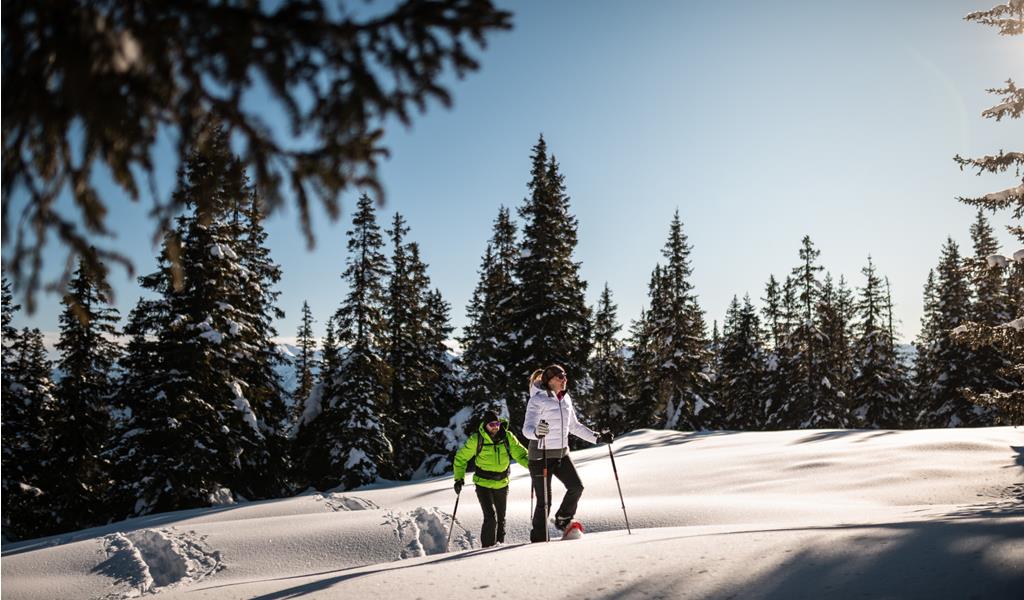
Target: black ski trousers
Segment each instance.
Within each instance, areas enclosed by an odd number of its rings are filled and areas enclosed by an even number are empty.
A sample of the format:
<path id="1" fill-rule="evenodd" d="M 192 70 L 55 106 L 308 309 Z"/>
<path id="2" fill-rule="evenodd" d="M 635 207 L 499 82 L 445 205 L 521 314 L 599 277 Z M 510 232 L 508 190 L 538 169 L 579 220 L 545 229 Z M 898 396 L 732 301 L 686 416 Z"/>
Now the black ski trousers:
<path id="1" fill-rule="evenodd" d="M 476 494 L 483 512 L 483 522 L 481 532 L 481 547 L 492 547 L 497 542 L 504 543 L 507 499 L 509 490 L 508 486 L 500 489 L 486 488 L 478 485 L 475 486 Z"/>
<path id="2" fill-rule="evenodd" d="M 557 477 L 566 488 L 566 492 L 556 513 L 556 519 L 572 519 L 576 512 L 578 503 L 584 488 L 569 454 L 561 458 L 552 458 L 546 459 L 548 472 L 546 487 L 549 498 L 545 500 L 545 481 L 543 475 L 545 460 L 530 460 L 529 465 L 537 505 L 533 515 L 531 534 L 531 542 L 545 541 L 547 537 L 547 526 L 546 522 L 548 511 L 546 506 L 553 492 L 551 488 L 552 476 Z"/>

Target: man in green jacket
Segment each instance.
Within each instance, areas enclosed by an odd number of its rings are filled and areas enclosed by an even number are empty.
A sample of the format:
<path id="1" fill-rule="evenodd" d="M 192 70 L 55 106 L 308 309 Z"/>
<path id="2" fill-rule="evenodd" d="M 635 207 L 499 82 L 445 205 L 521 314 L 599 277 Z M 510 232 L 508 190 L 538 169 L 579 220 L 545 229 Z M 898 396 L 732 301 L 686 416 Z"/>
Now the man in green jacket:
<path id="1" fill-rule="evenodd" d="M 508 422 L 502 419 L 493 411 L 485 411 L 477 432 L 471 435 L 455 455 L 453 468 L 455 483 L 454 488 L 457 494 L 461 493 L 468 462 L 475 457 L 475 467 L 473 481 L 484 518 L 481 533 L 481 545 L 486 548 L 505 541 L 505 519 L 511 460 L 515 461 L 525 468 L 529 467 L 527 450 L 508 429 Z"/>

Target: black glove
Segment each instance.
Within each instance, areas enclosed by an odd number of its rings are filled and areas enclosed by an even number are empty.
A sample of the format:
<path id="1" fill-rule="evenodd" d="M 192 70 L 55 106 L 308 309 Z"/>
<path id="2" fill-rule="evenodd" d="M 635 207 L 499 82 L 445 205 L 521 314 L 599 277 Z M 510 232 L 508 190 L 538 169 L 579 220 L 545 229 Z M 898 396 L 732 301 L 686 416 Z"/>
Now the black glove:
<path id="1" fill-rule="evenodd" d="M 454 485 L 454 489 L 457 495 L 460 494 L 462 489 L 464 485 L 464 480 L 462 479 L 456 479 Z"/>
<path id="2" fill-rule="evenodd" d="M 599 444 L 608 444 L 612 443 L 614 439 L 614 435 L 609 431 L 604 431 L 597 434 L 596 443 Z"/>

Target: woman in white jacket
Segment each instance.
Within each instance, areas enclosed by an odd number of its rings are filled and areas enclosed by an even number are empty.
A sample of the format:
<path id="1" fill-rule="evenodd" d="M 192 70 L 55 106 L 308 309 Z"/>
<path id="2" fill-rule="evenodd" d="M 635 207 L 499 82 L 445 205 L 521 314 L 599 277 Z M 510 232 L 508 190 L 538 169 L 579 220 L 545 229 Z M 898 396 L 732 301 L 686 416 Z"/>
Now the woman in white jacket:
<path id="1" fill-rule="evenodd" d="M 531 542 L 545 541 L 547 537 L 546 519 L 549 508 L 548 503 L 552 476 L 556 477 L 566 486 L 566 493 L 555 515 L 555 526 L 562 531 L 571 523 L 584 488 L 569 454 L 568 437 L 570 433 L 592 443 L 611 443 L 612 435 L 606 432 L 599 434 L 577 420 L 571 397 L 567 392 L 567 374 L 561 366 L 553 365 L 530 377 L 530 397 L 527 407 L 523 430 L 524 435 L 530 440 L 528 454 L 529 464 L 535 495 L 538 499 L 532 522 Z M 546 465 L 548 473 L 546 482 L 543 474 Z"/>

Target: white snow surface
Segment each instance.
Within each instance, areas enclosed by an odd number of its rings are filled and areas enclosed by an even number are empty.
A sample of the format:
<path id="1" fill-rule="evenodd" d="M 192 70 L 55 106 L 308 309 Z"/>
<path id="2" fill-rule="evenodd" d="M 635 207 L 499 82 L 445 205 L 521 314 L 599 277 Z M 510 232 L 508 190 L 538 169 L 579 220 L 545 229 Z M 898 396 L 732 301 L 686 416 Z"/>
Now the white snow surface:
<path id="1" fill-rule="evenodd" d="M 533 544 L 528 542 L 530 500 L 527 470 L 513 464 L 506 545 L 479 549 L 480 508 L 469 483 L 459 506 L 449 552 L 444 552 L 455 500 L 450 476 L 409 483 L 382 482 L 355 490 L 303 494 L 292 498 L 151 515 L 56 537 L 2 544 L 3 599 L 100 598 L 115 599 L 158 594 L 164 599 L 407 598 L 786 598 L 1019 598 L 1024 585 L 1024 428 L 1003 428 L 896 431 L 828 430 L 692 433 L 644 430 L 620 438 L 612 445 L 632 534 L 628 532 L 606 445 L 572 453 L 585 489 L 577 515 L 588 531 L 581 540 Z M 559 503 L 565 488 L 555 482 L 554 502 Z"/>

